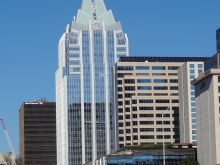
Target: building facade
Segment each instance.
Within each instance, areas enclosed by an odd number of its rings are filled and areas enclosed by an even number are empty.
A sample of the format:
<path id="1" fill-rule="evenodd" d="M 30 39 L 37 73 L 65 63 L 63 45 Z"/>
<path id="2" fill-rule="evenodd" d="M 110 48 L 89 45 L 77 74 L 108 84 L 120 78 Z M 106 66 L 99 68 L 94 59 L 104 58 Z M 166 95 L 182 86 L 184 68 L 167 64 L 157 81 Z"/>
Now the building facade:
<path id="1" fill-rule="evenodd" d="M 195 90 L 193 85 L 191 85 L 191 81 L 197 77 L 201 71 L 202 73 L 203 71 L 204 66 L 203 62 L 185 62 L 178 70 L 178 83 L 179 89 L 178 87 L 179 95 L 179 111 L 180 131 L 180 143 L 195 143 L 197 142 L 196 131 L 196 114 L 195 95 Z"/>
<path id="2" fill-rule="evenodd" d="M 114 130 L 115 128 L 113 120 L 114 120 L 113 79 L 112 68 L 120 56 L 129 56 L 127 35 L 123 33 L 120 22 L 116 22 L 111 10 L 107 11 L 103 0 L 83 0 L 82 5 L 72 23 L 67 26 L 59 42 L 58 51 L 58 69 L 56 72 L 56 92 L 57 114 L 57 146 L 58 164 L 67 165 L 81 165 L 85 163 L 107 154 L 115 150 L 116 143 Z"/>
<path id="3" fill-rule="evenodd" d="M 118 115 L 115 122 L 118 124 L 116 132 L 118 132 L 119 148 L 128 145 L 153 144 L 162 143 L 163 141 L 163 124 L 164 126 L 164 139 L 166 143 L 180 143 L 179 122 L 179 102 L 178 79 L 178 68 L 188 61 L 194 62 L 203 61 L 207 59 L 206 57 L 199 57 L 195 58 L 189 57 L 121 57 L 115 68 L 115 103 L 116 101 L 115 110 Z M 164 117 L 162 118 L 163 113 Z"/>
<path id="4" fill-rule="evenodd" d="M 220 164 L 220 143 L 219 139 L 220 135 L 220 69 L 211 69 L 202 74 L 200 74 L 197 78 L 192 81 L 192 85 L 195 85 L 196 108 L 197 135 L 197 146 L 198 160 L 201 165 L 214 164 Z"/>
<path id="5" fill-rule="evenodd" d="M 20 157 L 23 164 L 29 164 L 33 163 L 40 164 L 50 163 L 52 165 L 56 165 L 57 160 L 56 147 L 56 102 L 48 102 L 44 99 L 45 100 L 37 100 L 33 102 L 24 102 L 21 106 L 19 110 L 19 137 L 20 143 L 19 147 L 20 151 Z"/>

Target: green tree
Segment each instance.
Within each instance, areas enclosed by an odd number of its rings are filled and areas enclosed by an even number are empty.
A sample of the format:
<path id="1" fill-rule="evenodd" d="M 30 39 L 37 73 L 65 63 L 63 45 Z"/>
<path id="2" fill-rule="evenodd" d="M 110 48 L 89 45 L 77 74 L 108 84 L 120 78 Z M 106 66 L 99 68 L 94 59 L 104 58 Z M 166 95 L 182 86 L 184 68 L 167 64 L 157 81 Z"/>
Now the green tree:
<path id="1" fill-rule="evenodd" d="M 178 165 L 199 165 L 198 161 L 196 161 L 194 157 L 187 157 L 181 161 Z"/>

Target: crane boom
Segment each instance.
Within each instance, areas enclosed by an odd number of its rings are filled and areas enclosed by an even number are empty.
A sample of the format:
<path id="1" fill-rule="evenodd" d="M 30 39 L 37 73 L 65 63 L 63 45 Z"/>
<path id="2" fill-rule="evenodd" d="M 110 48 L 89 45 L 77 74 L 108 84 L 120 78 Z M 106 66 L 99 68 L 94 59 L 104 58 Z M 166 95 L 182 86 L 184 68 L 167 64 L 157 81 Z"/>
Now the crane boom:
<path id="1" fill-rule="evenodd" d="M 6 137 L 11 151 L 13 155 L 14 154 L 15 155 L 14 149 L 12 144 L 7 130 L 4 122 L 3 119 L 0 119 L 0 121 L 1 123 Z"/>

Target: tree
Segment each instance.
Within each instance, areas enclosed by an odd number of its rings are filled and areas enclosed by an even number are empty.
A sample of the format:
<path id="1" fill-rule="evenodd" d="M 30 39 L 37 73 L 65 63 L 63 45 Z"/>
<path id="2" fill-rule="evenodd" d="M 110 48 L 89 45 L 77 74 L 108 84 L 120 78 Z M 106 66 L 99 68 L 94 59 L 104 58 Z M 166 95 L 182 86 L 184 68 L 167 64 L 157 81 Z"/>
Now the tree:
<path id="1" fill-rule="evenodd" d="M 194 159 L 196 158 L 192 157 L 187 157 L 181 161 L 178 165 L 199 165 L 199 162 Z"/>

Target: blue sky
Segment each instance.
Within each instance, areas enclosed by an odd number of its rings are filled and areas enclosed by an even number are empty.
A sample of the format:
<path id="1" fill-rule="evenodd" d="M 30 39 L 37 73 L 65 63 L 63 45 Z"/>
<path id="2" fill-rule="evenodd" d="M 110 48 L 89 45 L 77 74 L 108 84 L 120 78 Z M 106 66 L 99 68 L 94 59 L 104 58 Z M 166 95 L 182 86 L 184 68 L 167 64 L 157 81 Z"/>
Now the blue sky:
<path id="1" fill-rule="evenodd" d="M 33 0 L 29 1 L 25 0 L 14 1 L 0 0 L 0 70 L 0 118 L 4 119 L 17 154 L 19 149 L 19 114 L 18 110 L 23 101 L 34 101 L 35 99 L 46 98 L 50 101 L 55 101 L 55 72 L 57 68 L 57 45 L 60 38 L 66 25 L 71 22 L 81 4 L 81 0 Z M 112 10 L 116 20 L 122 22 L 123 31 L 128 34 L 130 49 L 130 56 L 212 56 L 216 51 L 215 32 L 220 26 L 220 16 L 219 12 L 220 0 L 214 0 L 210 1 L 206 0 L 183 0 L 185 1 L 176 0 L 105 0 L 107 8 Z M 3 131 L 0 127 L 0 152 L 9 152 L 10 150 Z"/>

